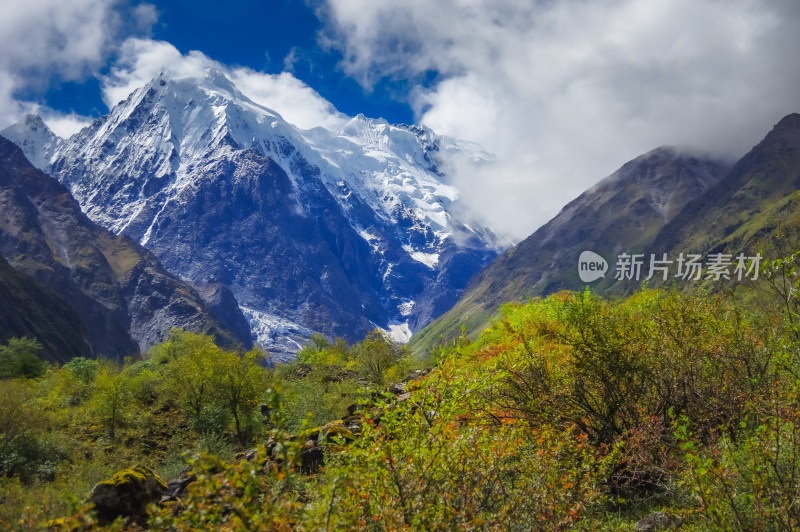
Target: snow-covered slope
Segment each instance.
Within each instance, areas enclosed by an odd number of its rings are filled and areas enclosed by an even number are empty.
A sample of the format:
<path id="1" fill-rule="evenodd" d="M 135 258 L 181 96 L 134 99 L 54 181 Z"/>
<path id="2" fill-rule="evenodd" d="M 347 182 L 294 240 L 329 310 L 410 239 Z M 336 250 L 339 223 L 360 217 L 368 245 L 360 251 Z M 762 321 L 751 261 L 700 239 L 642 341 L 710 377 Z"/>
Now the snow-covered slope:
<path id="1" fill-rule="evenodd" d="M 457 219 L 452 213 L 459 196 L 438 167 L 438 150 L 471 150 L 468 145 L 439 137 L 423 127 L 390 124 L 358 115 L 336 132 L 323 129 L 301 130 L 286 122 L 277 112 L 252 102 L 221 74 L 210 69 L 202 78 L 176 78 L 164 72 L 99 119 L 69 139 L 59 140 L 31 117 L 3 132 L 24 149 L 33 162 L 66 184 L 90 218 L 117 233 L 125 233 L 151 249 L 171 271 L 194 282 L 228 284 L 250 320 L 258 341 L 277 352 L 291 352 L 311 330 L 356 339 L 374 325 L 394 332 L 399 339 L 418 329 L 453 305 L 469 279 L 500 251 L 503 242 L 491 231 L 472 220 Z M 478 150 L 464 151 L 464 157 L 484 158 Z"/>
<path id="2" fill-rule="evenodd" d="M 30 162 L 37 168 L 41 170 L 47 169 L 54 156 L 57 147 L 61 140 L 56 136 L 38 115 L 25 115 L 21 121 L 8 127 L 1 134 L 21 148 Z"/>

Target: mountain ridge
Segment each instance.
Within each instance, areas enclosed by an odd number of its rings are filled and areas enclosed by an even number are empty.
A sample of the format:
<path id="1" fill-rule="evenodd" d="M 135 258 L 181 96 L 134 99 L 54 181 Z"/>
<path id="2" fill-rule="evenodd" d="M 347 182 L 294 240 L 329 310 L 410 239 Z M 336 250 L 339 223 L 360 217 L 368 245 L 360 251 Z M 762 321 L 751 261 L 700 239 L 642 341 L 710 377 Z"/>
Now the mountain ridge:
<path id="1" fill-rule="evenodd" d="M 614 267 L 613 258 L 622 253 L 665 254 L 674 261 L 681 253 L 698 254 L 701 258 L 713 253 L 733 255 L 746 252 L 747 257 L 756 256 L 775 231 L 800 206 L 800 114 L 792 113 L 780 120 L 763 139 L 734 163 L 706 160 L 717 169 L 712 173 L 680 171 L 681 151 L 663 147 L 636 158 L 565 206 L 558 215 L 519 244 L 502 255 L 473 279 L 459 302 L 448 312 L 419 333 L 412 341 L 411 348 L 420 350 L 434 344 L 439 337 L 452 338 L 465 321 L 467 332 L 486 326 L 500 304 L 529 296 L 545 295 L 561 289 L 579 290 L 588 286 L 597 293 L 625 295 L 639 288 L 644 277 L 618 280 L 611 272 Z M 648 225 L 637 222 L 641 214 L 664 212 L 666 187 L 656 196 L 622 194 L 619 187 L 629 179 L 648 181 L 658 175 L 651 172 L 669 170 L 669 164 L 678 165 L 663 175 L 672 177 L 667 184 L 683 192 L 683 197 L 676 201 L 662 223 Z M 604 278 L 590 284 L 580 281 L 577 270 L 579 254 L 587 249 L 609 259 L 609 268 Z M 607 210 L 592 209 L 581 211 L 587 197 L 601 198 L 605 190 L 612 195 L 599 203 Z M 642 162 L 654 155 L 666 156 L 667 166 L 642 167 Z M 614 202 L 613 195 L 620 195 L 636 201 Z M 694 186 L 679 185 L 687 177 L 695 179 Z M 656 277 L 650 282 L 657 286 L 665 284 L 662 278 Z M 552 245 L 556 235 L 561 239 L 555 249 Z M 607 224 L 617 215 L 620 223 Z M 543 261 L 550 266 L 544 269 L 539 265 Z M 704 157 L 694 157 L 695 163 Z"/>
<path id="2" fill-rule="evenodd" d="M 469 334 L 486 327 L 495 311 L 504 303 L 531 296 L 546 295 L 564 289 L 581 289 L 584 285 L 577 276 L 578 257 L 582 251 L 591 250 L 609 258 L 621 252 L 635 252 L 650 242 L 693 196 L 702 194 L 721 179 L 731 164 L 676 147 L 664 146 L 653 150 L 630 161 L 567 204 L 556 216 L 518 244 L 508 250 L 471 280 L 461 300 L 451 309 L 412 340 L 412 349 L 421 349 L 436 341 L 439 336 L 454 337 L 463 324 Z M 599 281 L 598 286 L 604 286 L 610 279 Z"/>

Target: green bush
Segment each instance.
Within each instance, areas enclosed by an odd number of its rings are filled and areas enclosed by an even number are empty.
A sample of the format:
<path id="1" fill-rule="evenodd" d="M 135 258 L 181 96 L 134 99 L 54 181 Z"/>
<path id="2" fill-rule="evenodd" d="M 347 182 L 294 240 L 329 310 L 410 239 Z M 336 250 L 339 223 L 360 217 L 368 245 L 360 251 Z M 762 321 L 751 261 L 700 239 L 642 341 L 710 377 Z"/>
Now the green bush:
<path id="1" fill-rule="evenodd" d="M 774 340 L 767 333 L 756 334 L 736 307 L 720 296 L 691 296 L 673 292 L 642 292 L 618 304 L 587 293 L 579 295 L 563 294 L 529 306 L 511 309 L 496 327 L 515 344 L 505 352 L 506 387 L 498 392 L 498 400 L 504 406 L 526 414 L 534 422 L 562 419 L 575 424 L 596 443 L 610 444 L 655 416 L 661 424 L 669 422 L 669 412 L 687 417 L 699 435 L 706 437 L 719 427 L 737 423 L 747 400 L 762 394 L 771 387 L 770 369 L 774 363 Z"/>

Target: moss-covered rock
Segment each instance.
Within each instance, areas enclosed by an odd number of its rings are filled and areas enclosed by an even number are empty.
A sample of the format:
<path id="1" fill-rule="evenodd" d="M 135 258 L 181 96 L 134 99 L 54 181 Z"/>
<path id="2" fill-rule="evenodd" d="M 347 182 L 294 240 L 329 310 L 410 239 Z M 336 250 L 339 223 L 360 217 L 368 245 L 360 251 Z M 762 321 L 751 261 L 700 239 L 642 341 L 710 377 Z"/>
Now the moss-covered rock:
<path id="1" fill-rule="evenodd" d="M 305 441 L 310 439 L 315 441 L 319 441 L 319 434 L 323 431 L 324 427 L 315 427 L 298 432 L 297 439 L 301 441 Z"/>
<path id="2" fill-rule="evenodd" d="M 131 516 L 144 515 L 148 504 L 152 502 L 157 502 L 167 489 L 166 483 L 150 469 L 146 467 L 139 466 L 133 468 L 125 469 L 115 474 L 111 479 L 98 483 L 93 489 L 89 500 L 94 503 L 99 514 L 103 517 L 111 519 L 121 516 Z"/>
<path id="3" fill-rule="evenodd" d="M 334 439 L 338 437 L 348 442 L 353 440 L 353 433 L 344 424 L 343 420 L 338 420 L 325 425 L 322 429 L 322 434 L 324 441 L 329 442 L 333 441 Z"/>

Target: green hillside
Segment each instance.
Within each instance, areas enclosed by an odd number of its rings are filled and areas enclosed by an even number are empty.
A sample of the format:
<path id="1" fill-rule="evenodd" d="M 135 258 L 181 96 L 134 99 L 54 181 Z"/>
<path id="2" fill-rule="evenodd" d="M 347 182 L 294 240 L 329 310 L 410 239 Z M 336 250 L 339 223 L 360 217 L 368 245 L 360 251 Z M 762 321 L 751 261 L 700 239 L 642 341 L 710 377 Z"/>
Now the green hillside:
<path id="1" fill-rule="evenodd" d="M 635 159 L 566 206 L 559 215 L 492 263 L 471 282 L 461 299 L 453 308 L 413 337 L 409 347 L 416 352 L 423 352 L 443 339 L 457 337 L 463 326 L 472 337 L 489 324 L 505 301 L 522 301 L 531 296 L 546 295 L 562 289 L 581 290 L 587 285 L 578 277 L 578 257 L 583 250 L 595 251 L 607 259 L 612 271 L 620 253 L 662 256 L 665 252 L 673 262 L 681 253 L 693 253 L 705 258 L 711 253 L 755 255 L 761 242 L 794 210 L 800 185 L 800 115 L 793 114 L 782 119 L 762 141 L 732 166 L 689 156 L 679 151 L 660 149 Z M 603 294 L 626 295 L 641 287 L 644 278 L 618 280 L 611 274 L 591 285 L 593 291 Z M 650 285 L 665 284 L 656 277 Z"/>

